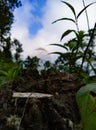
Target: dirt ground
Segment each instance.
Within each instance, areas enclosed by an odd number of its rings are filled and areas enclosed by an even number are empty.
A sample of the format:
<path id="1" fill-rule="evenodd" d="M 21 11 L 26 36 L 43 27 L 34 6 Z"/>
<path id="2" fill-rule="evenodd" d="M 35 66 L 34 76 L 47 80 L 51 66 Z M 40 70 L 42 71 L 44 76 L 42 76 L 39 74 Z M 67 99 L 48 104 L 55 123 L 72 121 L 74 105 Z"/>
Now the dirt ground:
<path id="1" fill-rule="evenodd" d="M 43 71 L 39 74 L 40 73 L 36 70 L 29 70 L 27 69 L 22 72 L 19 79 L 18 79 L 3 86 L 0 90 L 0 130 L 71 130 L 69 121 L 70 122 L 74 124 L 78 124 L 80 121 L 80 116 L 75 97 L 76 95 L 77 90 L 82 86 L 82 82 L 81 81 L 75 74 L 63 73 L 51 70 Z M 14 92 L 35 92 L 47 94 L 52 94 L 53 96 L 49 98 L 45 97 L 46 98 L 13 98 L 12 96 Z"/>

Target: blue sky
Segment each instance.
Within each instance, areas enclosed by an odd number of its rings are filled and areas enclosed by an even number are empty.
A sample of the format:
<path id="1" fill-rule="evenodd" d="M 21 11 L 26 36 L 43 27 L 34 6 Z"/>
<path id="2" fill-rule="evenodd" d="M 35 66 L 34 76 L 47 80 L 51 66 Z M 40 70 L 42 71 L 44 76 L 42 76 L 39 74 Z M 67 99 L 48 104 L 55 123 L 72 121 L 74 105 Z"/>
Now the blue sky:
<path id="1" fill-rule="evenodd" d="M 44 6 L 46 6 L 46 0 L 29 0 L 30 4 L 31 4 L 35 7 L 31 10 L 31 13 L 36 17 L 42 19 L 43 15 L 44 15 L 44 11 L 43 10 Z M 30 34 L 35 35 L 38 31 L 39 30 L 42 28 L 43 28 L 43 26 L 41 22 L 39 21 L 34 21 L 34 23 L 33 24 L 29 26 L 29 33 L 32 33 Z"/>
<path id="2" fill-rule="evenodd" d="M 15 38 L 16 38 L 22 43 L 24 52 L 22 53 L 22 57 L 24 57 L 24 58 L 28 55 L 32 56 L 36 55 L 42 59 L 51 59 L 55 58 L 51 55 L 52 56 L 47 55 L 47 53 L 54 51 L 60 50 L 61 49 L 53 46 L 49 46 L 50 43 L 60 43 L 60 38 L 62 34 L 65 30 L 74 28 L 74 25 L 69 22 L 59 22 L 55 24 L 50 24 L 55 20 L 64 17 L 73 17 L 72 13 L 71 12 L 61 1 L 62 0 L 21 0 L 22 2 L 22 7 L 19 8 L 15 10 L 14 14 L 15 16 L 15 20 L 12 29 L 12 37 Z M 95 22 L 96 22 L 96 13 L 95 15 L 96 8 L 96 4 L 94 5 L 93 5 L 88 9 L 88 13 L 90 21 L 90 27 L 93 27 Z M 82 4 L 82 0 L 79 0 L 74 2 L 74 0 L 65 0 L 65 1 L 70 3 L 75 7 L 76 11 L 77 12 L 78 12 L 83 8 Z M 87 30 L 86 21 L 85 15 L 82 15 L 79 20 L 79 27 L 83 30 Z M 95 0 L 85 0 L 87 5 Z M 47 51 L 38 51 L 37 52 L 38 48 L 43 48 Z M 68 40 L 71 37 L 66 37 L 63 42 Z"/>

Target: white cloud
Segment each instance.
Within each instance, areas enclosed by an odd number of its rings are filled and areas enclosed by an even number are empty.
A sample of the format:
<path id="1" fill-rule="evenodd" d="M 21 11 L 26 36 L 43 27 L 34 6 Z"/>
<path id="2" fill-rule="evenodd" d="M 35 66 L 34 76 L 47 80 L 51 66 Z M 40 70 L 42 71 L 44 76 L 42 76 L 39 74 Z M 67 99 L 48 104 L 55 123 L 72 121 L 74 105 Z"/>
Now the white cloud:
<path id="1" fill-rule="evenodd" d="M 65 30 L 70 28 L 74 28 L 73 24 L 70 22 L 64 22 L 64 21 L 53 24 L 50 24 L 55 20 L 64 17 L 73 17 L 72 13 L 71 13 L 70 9 L 58 0 L 47 0 L 47 2 L 43 9 L 44 13 L 44 15 L 41 20 L 38 17 L 35 19 L 35 16 L 32 15 L 31 10 L 34 9 L 34 5 L 31 5 L 27 0 L 23 0 L 23 6 L 15 11 L 15 19 L 16 19 L 12 29 L 12 37 L 14 37 L 18 39 L 23 45 L 23 51 L 24 49 L 23 55 L 25 58 L 28 54 L 29 55 L 33 56 L 38 53 L 39 56 L 39 58 L 41 53 L 35 50 L 40 47 L 41 47 L 45 49 L 49 52 L 53 51 L 57 51 L 57 48 L 53 46 L 48 46 L 48 44 L 53 43 L 59 43 L 61 35 Z M 28 28 L 35 22 L 35 20 L 39 20 L 42 23 L 43 27 L 38 31 L 36 35 L 30 35 Z M 88 11 L 90 22 L 91 27 L 93 27 L 96 20 L 95 15 L 95 11 L 96 5 L 92 5 L 92 7 L 89 7 Z M 73 4 L 76 9 L 77 12 L 80 11 L 83 6 L 82 5 L 82 1 L 75 1 L 74 3 L 74 0 L 67 0 L 67 2 L 69 2 Z M 84 15 L 82 15 L 79 20 L 79 24 L 81 28 L 82 29 L 86 29 L 86 20 Z M 90 2 L 92 2 L 92 0 L 86 0 L 89 2 L 85 4 L 87 4 Z M 53 56 L 51 56 L 44 57 L 49 58 Z M 42 55 L 40 56 L 44 58 Z M 64 39 L 67 40 L 68 38 Z M 43 54 L 45 55 L 45 53 Z"/>

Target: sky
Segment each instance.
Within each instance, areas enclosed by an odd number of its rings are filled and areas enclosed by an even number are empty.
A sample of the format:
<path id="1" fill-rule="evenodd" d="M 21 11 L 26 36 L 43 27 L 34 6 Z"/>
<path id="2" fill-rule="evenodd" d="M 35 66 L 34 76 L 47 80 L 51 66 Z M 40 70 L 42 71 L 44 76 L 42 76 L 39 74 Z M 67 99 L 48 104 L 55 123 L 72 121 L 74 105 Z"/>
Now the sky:
<path id="1" fill-rule="evenodd" d="M 22 6 L 14 11 L 14 15 L 15 17 L 14 23 L 12 27 L 11 34 L 12 32 L 12 38 L 17 38 L 22 44 L 23 51 L 22 56 L 22 58 L 26 58 L 28 55 L 32 57 L 35 56 L 35 55 L 44 60 L 53 60 L 57 57 L 54 55 L 47 54 L 56 51 L 61 51 L 63 50 L 58 47 L 50 45 L 52 43 L 57 43 L 61 44 L 69 40 L 73 35 L 68 36 L 70 37 L 65 37 L 62 42 L 60 42 L 60 38 L 64 31 L 65 31 L 68 29 L 74 29 L 75 27 L 73 23 L 66 21 L 58 22 L 54 24 L 52 24 L 52 22 L 60 18 L 65 17 L 69 17 L 73 18 L 73 15 L 69 8 L 63 3 L 62 4 L 61 0 L 21 0 L 22 4 Z M 92 5 L 87 9 L 90 24 L 90 28 L 94 27 L 94 25 L 96 21 L 96 13 L 95 15 L 96 9 L 96 4 Z M 83 8 L 82 0 L 66 0 L 64 1 L 68 2 L 74 6 L 76 10 L 76 14 L 77 13 Z M 86 14 L 82 14 L 79 19 L 79 28 L 82 30 L 87 30 L 86 18 Z M 94 2 L 94 0 L 85 0 L 85 3 L 86 5 L 92 2 Z"/>

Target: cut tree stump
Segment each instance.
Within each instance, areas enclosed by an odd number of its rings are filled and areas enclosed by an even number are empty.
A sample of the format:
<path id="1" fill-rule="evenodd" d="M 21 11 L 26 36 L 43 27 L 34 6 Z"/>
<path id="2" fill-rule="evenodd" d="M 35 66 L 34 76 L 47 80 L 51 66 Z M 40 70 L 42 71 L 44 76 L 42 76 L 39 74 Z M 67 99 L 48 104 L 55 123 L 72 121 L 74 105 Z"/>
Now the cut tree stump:
<path id="1" fill-rule="evenodd" d="M 49 94 L 39 93 L 24 93 L 18 92 L 14 92 L 12 96 L 12 97 L 25 98 L 49 98 L 53 96 L 54 95 Z"/>

